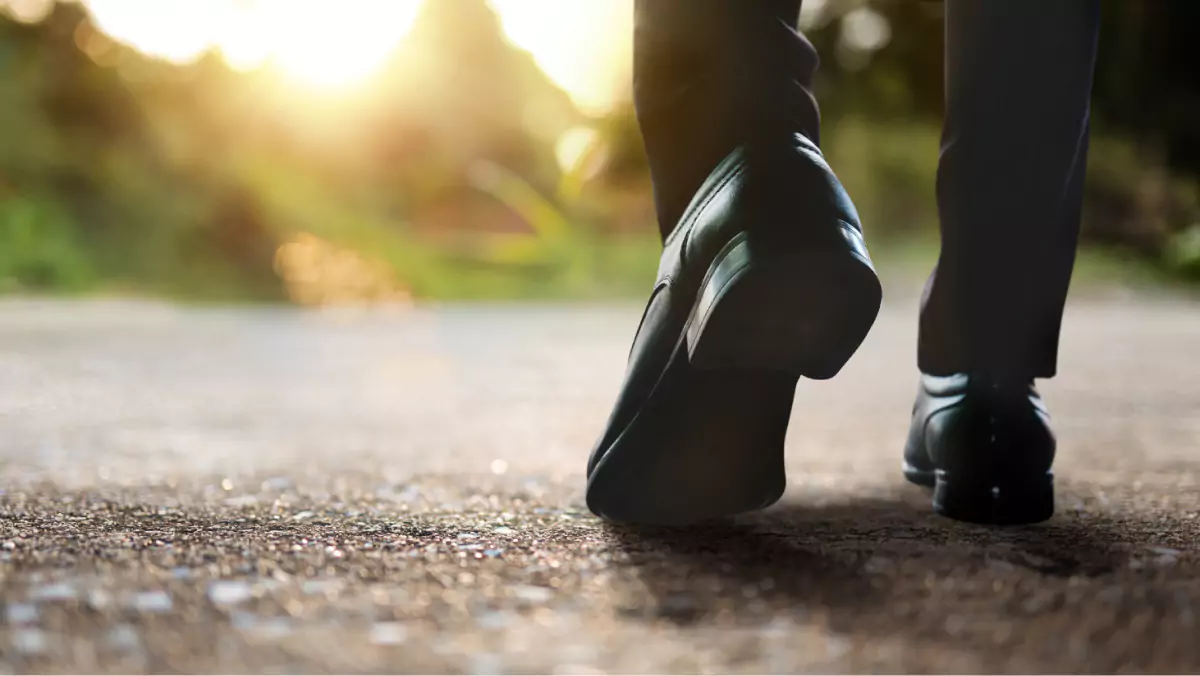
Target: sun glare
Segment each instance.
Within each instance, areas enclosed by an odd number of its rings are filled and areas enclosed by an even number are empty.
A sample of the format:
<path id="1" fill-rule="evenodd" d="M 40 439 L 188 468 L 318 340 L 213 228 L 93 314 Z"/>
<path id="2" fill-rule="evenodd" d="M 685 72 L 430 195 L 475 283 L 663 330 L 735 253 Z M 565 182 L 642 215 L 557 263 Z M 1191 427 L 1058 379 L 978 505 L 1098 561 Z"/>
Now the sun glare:
<path id="1" fill-rule="evenodd" d="M 489 0 L 499 15 L 506 34 L 517 45 L 530 52 L 543 70 L 572 95 L 578 105 L 589 110 L 602 109 L 612 103 L 614 92 L 623 85 L 631 52 L 633 2 L 626 0 Z"/>
<path id="2" fill-rule="evenodd" d="M 358 83 L 379 67 L 411 26 L 420 5 L 420 0 L 341 0 L 337 2 L 298 2 L 294 0 L 261 0 L 247 8 L 247 20 L 241 23 L 241 40 L 223 39 L 220 45 L 230 62 L 236 64 L 238 51 L 251 54 L 251 58 L 241 60 L 253 64 L 254 50 L 261 51 L 290 77 L 308 84 L 326 87 L 343 87 Z"/>
<path id="3" fill-rule="evenodd" d="M 411 27 L 423 0 L 85 0 L 102 31 L 151 55 L 183 63 L 210 49 L 218 49 L 233 68 L 248 70 L 269 64 L 277 67 L 290 80 L 324 89 L 343 89 L 361 82 L 379 67 Z M 510 41 L 532 54 L 539 65 L 585 109 L 605 108 L 626 73 L 632 6 L 631 0 L 490 0 Z"/>
<path id="4" fill-rule="evenodd" d="M 130 43 L 149 54 L 176 61 L 187 61 L 212 48 L 217 48 L 234 68 L 247 70 L 272 62 L 293 80 L 324 87 L 343 87 L 355 84 L 380 66 L 401 37 L 410 29 L 421 0 L 181 0 L 88 0 L 88 4 L 100 28 L 117 39 Z"/>

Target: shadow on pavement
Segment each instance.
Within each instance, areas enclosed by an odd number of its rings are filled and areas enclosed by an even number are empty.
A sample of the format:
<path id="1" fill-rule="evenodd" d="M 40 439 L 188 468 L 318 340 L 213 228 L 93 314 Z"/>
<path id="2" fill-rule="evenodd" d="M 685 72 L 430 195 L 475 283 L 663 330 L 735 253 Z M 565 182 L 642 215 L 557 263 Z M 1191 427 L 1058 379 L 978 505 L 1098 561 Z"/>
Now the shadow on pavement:
<path id="1" fill-rule="evenodd" d="M 1152 547 L 1146 540 L 1155 525 L 1070 513 L 1036 526 L 995 528 L 956 523 L 931 514 L 927 495 L 905 489 L 891 497 L 812 505 L 784 504 L 764 513 L 688 529 L 648 529 L 614 526 L 612 532 L 649 592 L 649 599 L 633 600 L 623 613 L 686 628 L 766 626 L 782 617 L 798 626 L 814 626 L 843 644 L 843 661 L 830 663 L 857 670 L 922 671 L 1196 671 L 1200 664 L 1195 613 L 1200 613 L 1200 597 L 1195 552 Z"/>

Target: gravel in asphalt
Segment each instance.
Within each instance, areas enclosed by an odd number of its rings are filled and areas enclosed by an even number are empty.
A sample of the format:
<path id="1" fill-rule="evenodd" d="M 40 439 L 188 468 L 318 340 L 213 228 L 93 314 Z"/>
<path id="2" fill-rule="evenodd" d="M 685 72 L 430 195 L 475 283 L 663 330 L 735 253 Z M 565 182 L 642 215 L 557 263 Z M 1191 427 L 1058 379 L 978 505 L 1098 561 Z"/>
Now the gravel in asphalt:
<path id="1" fill-rule="evenodd" d="M 1060 440 L 1058 515 L 1046 525 L 987 529 L 933 517 L 925 493 L 903 483 L 898 465 L 915 383 L 915 304 L 891 298 L 861 352 L 837 380 L 801 383 L 788 440 L 789 489 L 781 505 L 760 514 L 681 531 L 606 526 L 582 505 L 584 461 L 618 388 L 639 306 L 450 306 L 391 311 L 184 308 L 148 302 L 0 302 L 0 668 L 15 672 L 516 672 L 1079 671 L 1200 672 L 1200 387 L 1200 304 L 1186 298 L 1131 295 L 1076 299 L 1069 308 L 1059 377 L 1042 385 Z"/>

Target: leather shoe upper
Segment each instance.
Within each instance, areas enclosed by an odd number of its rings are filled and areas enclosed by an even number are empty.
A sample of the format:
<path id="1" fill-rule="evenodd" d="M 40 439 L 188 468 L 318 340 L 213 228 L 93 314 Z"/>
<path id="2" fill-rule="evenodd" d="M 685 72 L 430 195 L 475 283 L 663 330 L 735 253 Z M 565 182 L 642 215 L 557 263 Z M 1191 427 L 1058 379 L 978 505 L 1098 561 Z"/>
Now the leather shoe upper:
<path id="1" fill-rule="evenodd" d="M 851 227 L 855 242 L 861 247 L 859 219 L 852 203 L 815 146 L 800 134 L 790 134 L 774 145 L 748 144 L 737 148 L 712 171 L 665 242 L 656 281 L 630 351 L 625 381 L 608 423 L 588 462 L 589 477 L 609 448 L 626 432 L 656 391 L 676 385 L 684 372 L 690 370 L 685 349 L 681 349 L 686 325 L 706 273 L 719 252 L 739 233 L 754 231 L 759 238 L 813 247 L 845 247 L 850 237 L 844 230 Z M 839 223 L 841 227 L 818 227 L 830 223 Z"/>

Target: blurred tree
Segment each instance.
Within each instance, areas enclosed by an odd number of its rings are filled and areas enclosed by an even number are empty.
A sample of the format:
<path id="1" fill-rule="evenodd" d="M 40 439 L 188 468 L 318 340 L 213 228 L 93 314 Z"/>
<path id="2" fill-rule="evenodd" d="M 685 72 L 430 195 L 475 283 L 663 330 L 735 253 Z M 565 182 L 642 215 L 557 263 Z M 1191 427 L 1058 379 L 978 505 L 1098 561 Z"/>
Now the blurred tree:
<path id="1" fill-rule="evenodd" d="M 1102 47 L 1097 70 L 1095 104 L 1103 123 L 1161 147 L 1171 167 L 1200 174 L 1200 56 L 1194 44 L 1196 28 L 1200 25 L 1200 4 L 1192 0 L 1156 0 L 1152 2 L 1130 2 L 1106 0 L 1103 7 Z"/>
<path id="2" fill-rule="evenodd" d="M 480 203 L 472 177 L 472 167 L 480 162 L 496 162 L 546 195 L 552 195 L 560 174 L 553 146 L 564 131 L 583 120 L 570 98 L 541 71 L 530 54 L 515 47 L 504 38 L 499 19 L 485 0 L 428 0 L 422 5 L 411 31 L 385 70 L 377 96 L 384 101 L 370 130 L 378 176 L 386 177 L 401 189 L 396 192 L 420 224 L 424 207 L 438 211 L 437 223 L 456 222 L 467 228 L 489 227 L 487 221 L 506 222 L 508 218 L 469 207 Z M 459 216 L 448 215 L 444 210 L 458 198 L 465 208 Z"/>
<path id="3" fill-rule="evenodd" d="M 56 2 L 48 15 L 20 21 L 0 16 L 0 288 L 84 288 L 101 283 L 212 297 L 281 298 L 287 292 L 274 270 L 280 245 L 317 238 L 329 251 L 370 250 L 398 271 L 397 284 L 419 295 L 490 295 L 585 288 L 587 274 L 636 276 L 654 257 L 648 172 L 633 109 L 627 99 L 598 117 L 586 118 L 525 52 L 510 44 L 487 0 L 426 0 L 410 33 L 378 76 L 359 92 L 329 98 L 284 87 L 270 68 L 236 73 L 214 52 L 184 66 L 157 61 L 104 37 L 77 2 Z M 1200 3 L 1193 0 L 1106 1 L 1098 68 L 1085 235 L 1088 241 L 1133 248 L 1185 271 L 1200 271 L 1200 182 L 1200 61 L 1190 45 L 1190 28 L 1200 24 Z M 809 0 L 803 22 L 824 60 L 816 83 L 824 117 L 824 148 L 858 203 L 874 236 L 930 230 L 937 219 L 932 197 L 942 96 L 942 3 L 930 0 Z M 478 273 L 480 261 L 509 271 Z M 614 255 L 595 253 L 618 240 Z"/>
<path id="4" fill-rule="evenodd" d="M 201 270 L 220 267 L 225 285 L 243 291 L 264 288 L 248 281 L 258 278 L 262 262 L 232 256 L 210 237 L 195 238 L 188 233 L 214 228 L 213 209 L 222 196 L 210 192 L 211 185 L 170 158 L 156 136 L 144 91 L 131 85 L 128 71 L 135 68 L 139 76 L 168 83 L 176 68 L 147 59 L 124 47 L 113 47 L 116 57 L 110 66 L 99 66 L 81 46 L 97 33 L 85 11 L 77 3 L 56 3 L 46 18 L 38 23 L 19 23 L 0 17 L 0 95 L 6 103 L 0 111 L 0 184 L 7 186 L 0 201 L 10 203 L 7 213 L 26 214 L 5 224 L 12 230 L 19 226 L 77 248 L 71 256 L 55 255 L 53 260 L 85 269 L 107 279 L 167 289 L 193 279 L 201 290 L 210 284 Z M 82 280 L 83 275 L 56 273 L 16 279 L 23 286 L 43 286 L 62 276 Z M 213 165 L 207 171 L 219 175 L 221 168 Z M 278 297 L 280 292 L 267 290 L 266 297 Z M 197 240 L 212 245 L 196 247 Z"/>

